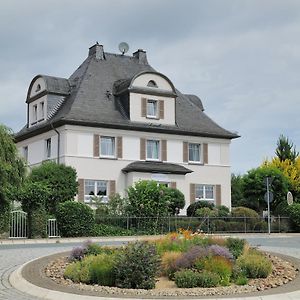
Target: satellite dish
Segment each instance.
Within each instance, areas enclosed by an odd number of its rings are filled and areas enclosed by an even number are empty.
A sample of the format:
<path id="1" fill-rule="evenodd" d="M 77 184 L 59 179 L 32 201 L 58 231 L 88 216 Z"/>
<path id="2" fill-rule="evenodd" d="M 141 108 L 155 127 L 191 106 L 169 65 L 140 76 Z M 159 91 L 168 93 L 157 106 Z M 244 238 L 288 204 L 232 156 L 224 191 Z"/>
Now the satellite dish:
<path id="1" fill-rule="evenodd" d="M 126 52 L 128 52 L 129 48 L 129 45 L 125 42 L 121 42 L 119 45 L 119 49 L 123 56 Z"/>

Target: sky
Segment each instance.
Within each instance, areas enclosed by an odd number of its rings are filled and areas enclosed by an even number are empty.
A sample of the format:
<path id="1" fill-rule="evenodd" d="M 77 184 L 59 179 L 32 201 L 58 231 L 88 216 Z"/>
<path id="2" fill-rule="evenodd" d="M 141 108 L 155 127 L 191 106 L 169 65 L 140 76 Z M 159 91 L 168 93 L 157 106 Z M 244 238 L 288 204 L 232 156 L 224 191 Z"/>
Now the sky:
<path id="1" fill-rule="evenodd" d="M 206 114 L 224 128 L 238 133 L 242 137 L 232 140 L 231 149 L 231 160 L 232 172 L 244 175 L 249 169 L 258 167 L 264 159 L 273 157 L 279 135 L 283 134 L 289 138 L 300 151 L 300 1 L 296 0 L 163 0 L 50 0 L 38 1 L 0 0 L 0 123 L 4 124 L 16 132 L 26 124 L 26 96 L 29 85 L 34 76 L 41 74 L 68 78 L 87 56 L 89 47 L 97 41 L 104 46 L 106 52 L 119 53 L 118 46 L 120 42 L 128 42 L 130 55 L 140 48 L 147 51 L 148 62 L 158 71 L 169 77 L 177 89 L 184 93 L 197 95 L 202 100 Z"/>

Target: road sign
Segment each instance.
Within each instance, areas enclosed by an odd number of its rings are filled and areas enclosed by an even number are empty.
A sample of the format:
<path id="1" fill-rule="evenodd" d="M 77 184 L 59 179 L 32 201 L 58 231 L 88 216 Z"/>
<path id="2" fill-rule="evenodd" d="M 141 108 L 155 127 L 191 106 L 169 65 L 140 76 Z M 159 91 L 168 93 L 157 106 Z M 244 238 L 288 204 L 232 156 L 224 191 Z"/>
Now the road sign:
<path id="1" fill-rule="evenodd" d="M 274 177 L 265 177 L 264 179 L 264 183 L 265 185 L 269 184 L 269 187 L 271 185 L 274 179 Z"/>
<path id="2" fill-rule="evenodd" d="M 269 202 L 271 203 L 274 199 L 274 197 L 273 192 L 269 192 Z M 264 195 L 264 198 L 265 202 L 268 202 L 268 195 L 267 191 Z"/>
<path id="3" fill-rule="evenodd" d="M 287 201 L 288 205 L 292 205 L 293 203 L 293 196 L 291 192 L 289 191 L 288 190 L 287 197 Z"/>

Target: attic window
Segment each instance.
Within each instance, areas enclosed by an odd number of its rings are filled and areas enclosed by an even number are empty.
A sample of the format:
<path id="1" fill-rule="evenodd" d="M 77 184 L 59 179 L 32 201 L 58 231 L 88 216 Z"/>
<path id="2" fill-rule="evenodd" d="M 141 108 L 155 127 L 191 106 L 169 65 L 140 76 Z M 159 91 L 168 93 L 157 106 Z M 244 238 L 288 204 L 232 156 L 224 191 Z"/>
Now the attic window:
<path id="1" fill-rule="evenodd" d="M 158 87 L 155 81 L 154 80 L 150 80 L 147 85 L 149 87 L 153 87 L 157 88 Z"/>
<path id="2" fill-rule="evenodd" d="M 35 92 L 39 92 L 41 89 L 41 85 L 39 83 L 36 88 Z"/>

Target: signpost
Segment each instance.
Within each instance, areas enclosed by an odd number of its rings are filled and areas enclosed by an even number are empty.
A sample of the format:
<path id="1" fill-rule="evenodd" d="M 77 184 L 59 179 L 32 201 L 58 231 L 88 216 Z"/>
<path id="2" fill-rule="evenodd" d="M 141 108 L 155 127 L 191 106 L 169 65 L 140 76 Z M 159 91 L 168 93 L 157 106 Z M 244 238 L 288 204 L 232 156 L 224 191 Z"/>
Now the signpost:
<path id="1" fill-rule="evenodd" d="M 270 187 L 273 181 L 273 178 L 269 177 L 267 177 L 264 179 L 264 183 L 265 183 L 267 187 L 267 191 L 264 197 L 264 198 L 267 203 L 268 215 L 268 234 L 271 234 L 271 228 L 270 211 L 270 203 L 273 201 L 274 197 L 274 196 L 272 192 L 270 192 Z"/>

